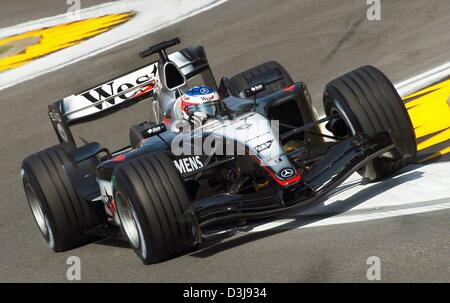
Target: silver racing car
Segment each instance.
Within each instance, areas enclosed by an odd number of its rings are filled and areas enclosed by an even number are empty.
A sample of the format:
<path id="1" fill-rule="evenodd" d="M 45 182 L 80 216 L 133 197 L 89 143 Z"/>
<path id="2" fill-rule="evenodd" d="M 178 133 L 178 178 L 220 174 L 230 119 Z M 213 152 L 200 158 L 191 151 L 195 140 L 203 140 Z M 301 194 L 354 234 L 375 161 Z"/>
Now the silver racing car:
<path id="1" fill-rule="evenodd" d="M 365 66 L 352 71 L 328 83 L 325 88 L 323 98 L 325 117 L 318 119 L 305 83 L 295 82 L 284 68 L 276 62 L 267 62 L 228 78 L 224 77 L 217 84 L 202 46 L 195 46 L 168 55 L 167 49 L 181 42 L 178 38 L 153 46 L 139 55 L 144 58 L 158 55 L 159 59 L 139 69 L 83 92 L 65 98 L 49 106 L 49 116 L 60 143 L 31 155 L 23 161 L 21 173 L 27 198 L 38 227 L 51 248 L 56 252 L 68 250 L 105 237 L 114 237 L 126 240 L 145 264 L 158 262 L 189 251 L 204 240 L 227 231 L 234 231 L 255 219 L 274 217 L 318 200 L 329 193 L 356 171 L 369 181 L 380 180 L 412 162 L 416 154 L 415 134 L 409 117 L 401 99 L 389 79 L 375 67 Z M 85 142 L 77 146 L 70 129 L 74 125 L 100 118 L 143 101 L 149 101 L 151 114 L 147 121 L 136 121 L 136 125 L 124 125 L 130 129 L 129 145 L 117 150 L 111 150 L 97 142 Z"/>

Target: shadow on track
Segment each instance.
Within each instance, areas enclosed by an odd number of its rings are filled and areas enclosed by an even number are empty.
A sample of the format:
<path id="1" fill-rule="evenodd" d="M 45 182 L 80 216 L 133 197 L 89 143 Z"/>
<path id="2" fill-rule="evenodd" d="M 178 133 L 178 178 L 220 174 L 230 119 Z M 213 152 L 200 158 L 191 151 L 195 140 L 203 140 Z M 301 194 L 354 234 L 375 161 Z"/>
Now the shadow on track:
<path id="1" fill-rule="evenodd" d="M 276 228 L 258 232 L 247 233 L 235 238 L 229 239 L 230 235 L 216 238 L 206 241 L 199 246 L 198 250 L 190 254 L 190 256 L 201 258 L 206 258 L 218 253 L 255 241 L 301 227 L 327 218 L 341 214 L 363 203 L 367 200 L 408 181 L 422 178 L 424 173 L 420 171 L 414 171 L 406 172 L 406 174 L 404 169 L 397 174 L 359 192 L 344 200 L 339 200 L 325 206 L 326 199 L 322 200 L 304 208 L 294 216 L 284 215 L 275 219 L 294 219 L 294 221 L 276 227 Z M 365 181 L 349 182 L 338 188 L 328 196 L 347 190 L 363 183 Z M 312 208 L 319 213 L 310 215 L 301 215 Z M 255 224 L 249 226 L 241 229 L 238 231 L 249 231 Z M 266 223 L 269 221 L 259 221 L 259 223 Z"/>
<path id="2" fill-rule="evenodd" d="M 343 184 L 330 193 L 327 197 L 315 203 L 304 207 L 291 215 L 285 215 L 270 219 L 255 220 L 250 222 L 251 224 L 241 228 L 232 233 L 227 233 L 219 235 L 207 240 L 200 244 L 196 251 L 189 254 L 191 256 L 201 258 L 206 258 L 227 250 L 252 242 L 304 226 L 328 218 L 344 213 L 372 198 L 382 193 L 406 182 L 422 178 L 424 173 L 419 170 L 408 171 L 411 169 L 417 169 L 417 167 L 402 169 L 395 175 L 362 190 L 344 200 L 339 200 L 327 205 L 325 204 L 329 197 L 344 192 L 357 186 L 368 184 L 363 179 L 348 182 Z M 257 232 L 243 233 L 235 238 L 231 238 L 240 232 L 246 232 L 259 225 L 271 222 L 277 219 L 294 219 L 290 222 L 279 226 L 275 228 Z M 124 248 L 131 248 L 128 242 L 124 240 L 110 238 L 106 238 L 94 243 L 101 245 Z"/>

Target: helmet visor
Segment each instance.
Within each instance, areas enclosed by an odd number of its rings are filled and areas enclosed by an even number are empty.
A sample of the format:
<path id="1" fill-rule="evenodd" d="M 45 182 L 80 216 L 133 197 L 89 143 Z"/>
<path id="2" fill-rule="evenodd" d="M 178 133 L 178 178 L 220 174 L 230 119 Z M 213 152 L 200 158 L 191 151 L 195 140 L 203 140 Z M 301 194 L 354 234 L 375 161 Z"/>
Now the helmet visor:
<path id="1" fill-rule="evenodd" d="M 211 101 L 213 102 L 207 102 L 199 104 L 191 105 L 187 107 L 187 113 L 189 114 L 195 112 L 201 112 L 205 113 L 208 117 L 208 118 L 212 118 L 222 113 L 222 106 L 221 102 L 215 101 Z"/>

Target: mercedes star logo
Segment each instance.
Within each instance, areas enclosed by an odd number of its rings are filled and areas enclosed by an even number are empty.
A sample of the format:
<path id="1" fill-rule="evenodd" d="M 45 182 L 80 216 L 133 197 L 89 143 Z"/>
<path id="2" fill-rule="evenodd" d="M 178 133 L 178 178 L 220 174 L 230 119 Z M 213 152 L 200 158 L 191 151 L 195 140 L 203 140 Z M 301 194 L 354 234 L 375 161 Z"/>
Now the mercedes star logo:
<path id="1" fill-rule="evenodd" d="M 290 168 L 286 168 L 282 170 L 280 174 L 282 177 L 286 179 L 292 177 L 294 174 L 294 170 Z"/>

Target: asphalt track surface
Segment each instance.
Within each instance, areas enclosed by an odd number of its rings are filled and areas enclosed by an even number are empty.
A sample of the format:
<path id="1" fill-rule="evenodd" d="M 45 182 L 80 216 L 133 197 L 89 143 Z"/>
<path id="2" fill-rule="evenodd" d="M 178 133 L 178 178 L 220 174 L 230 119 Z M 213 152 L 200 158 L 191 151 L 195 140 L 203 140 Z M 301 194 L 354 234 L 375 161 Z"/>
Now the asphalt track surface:
<path id="1" fill-rule="evenodd" d="M 22 1 L 19 5 L 17 0 L 2 0 L 0 4 L 0 13 L 2 17 L 0 20 L 0 28 L 12 26 L 22 23 L 65 13 L 69 7 L 66 3 L 66 0 L 50 0 L 28 1 Z M 81 0 L 81 9 L 109 2 L 106 0 Z"/>
<path id="2" fill-rule="evenodd" d="M 69 252 L 55 254 L 48 249 L 33 220 L 25 199 L 19 175 L 20 163 L 27 155 L 57 143 L 47 116 L 47 104 L 136 68 L 144 63 L 136 54 L 151 44 L 175 36 L 180 36 L 184 46 L 200 44 L 205 46 L 216 77 L 233 74 L 267 60 L 276 60 L 283 64 L 295 79 L 305 81 L 309 86 L 316 104 L 321 112 L 321 92 L 326 82 L 345 72 L 364 64 L 379 66 L 395 83 L 445 62 L 450 58 L 448 22 L 450 15 L 450 2 L 446 0 L 420 1 L 383 1 L 382 21 L 370 22 L 366 20 L 366 1 L 359 0 L 333 1 L 326 0 L 294 1 L 249 0 L 245 1 L 232 0 L 220 6 L 143 38 L 84 61 L 0 92 L 0 155 L 0 168 L 2 179 L 0 183 L 0 282 L 66 282 L 66 257 L 74 255 L 82 259 L 82 282 L 108 281 L 175 282 L 284 282 L 341 281 L 366 282 L 366 261 L 369 256 L 379 256 L 382 263 L 382 281 L 413 282 L 450 281 L 449 256 L 449 211 L 445 210 L 357 223 L 298 229 L 294 223 L 286 228 L 256 233 L 242 233 L 188 255 L 151 266 L 143 266 L 131 250 L 116 242 L 95 243 Z M 54 1 L 46 0 L 25 9 L 14 1 L 2 1 L 0 12 L 0 26 L 9 26 L 20 22 L 61 13 L 53 8 Z M 101 142 L 108 146 L 118 137 L 127 138 L 128 127 L 139 118 L 126 113 L 123 119 L 106 118 L 99 124 L 90 124 L 80 129 L 81 133 L 106 136 Z"/>

